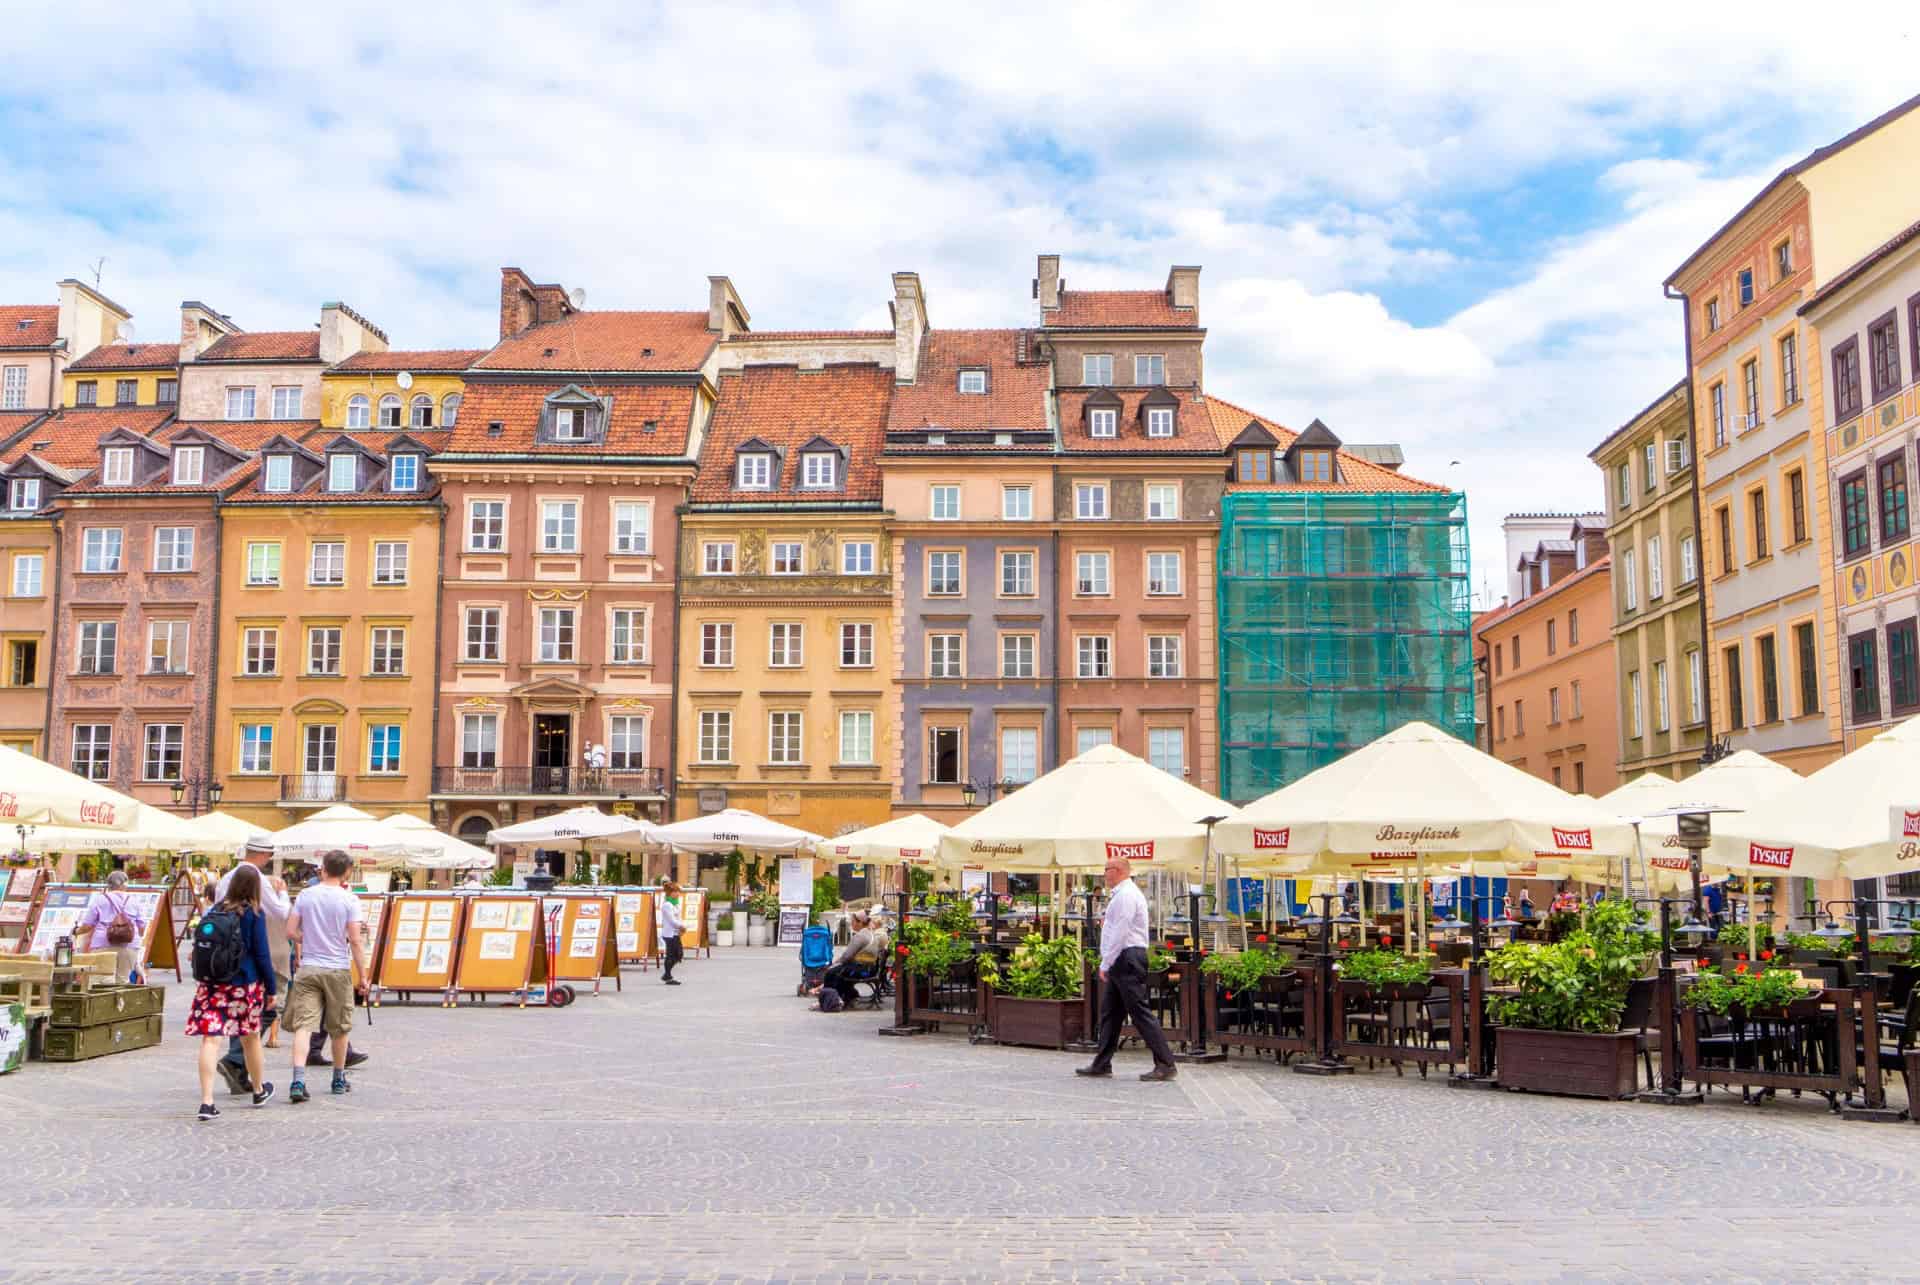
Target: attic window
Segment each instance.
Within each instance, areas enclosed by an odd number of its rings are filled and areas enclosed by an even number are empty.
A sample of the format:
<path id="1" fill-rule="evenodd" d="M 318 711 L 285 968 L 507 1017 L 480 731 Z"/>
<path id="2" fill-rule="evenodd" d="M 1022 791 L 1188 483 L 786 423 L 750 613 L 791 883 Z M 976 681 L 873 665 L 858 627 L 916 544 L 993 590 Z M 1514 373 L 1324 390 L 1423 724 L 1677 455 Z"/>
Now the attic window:
<path id="1" fill-rule="evenodd" d="M 641 351 L 641 357 L 651 357 L 655 354 L 653 348 L 649 347 L 643 347 Z"/>
<path id="2" fill-rule="evenodd" d="M 264 490 L 271 493 L 286 493 L 292 491 L 292 456 L 285 453 L 275 453 L 267 456 L 264 479 Z"/>
<path id="3" fill-rule="evenodd" d="M 17 478 L 11 482 L 10 508 L 17 511 L 30 511 L 40 508 L 41 481 L 37 478 Z"/>
<path id="4" fill-rule="evenodd" d="M 755 452 L 739 455 L 736 468 L 736 487 L 742 490 L 771 490 L 772 458 L 770 454 Z"/>
<path id="5" fill-rule="evenodd" d="M 1333 482 L 1333 471 L 1332 452 L 1324 450 L 1306 450 L 1298 454 L 1298 480 L 1302 482 Z"/>
<path id="6" fill-rule="evenodd" d="M 645 420 L 642 425 L 642 431 L 649 434 L 657 432 L 658 425 L 656 420 Z"/>
<path id="7" fill-rule="evenodd" d="M 1090 409 L 1088 420 L 1089 435 L 1095 438 L 1113 438 L 1117 436 L 1117 410 L 1108 406 Z"/>
<path id="8" fill-rule="evenodd" d="M 32 319 L 22 319 L 17 322 L 17 329 L 23 331 L 31 329 L 34 323 Z"/>
<path id="9" fill-rule="evenodd" d="M 835 454 L 823 451 L 814 451 L 803 454 L 803 489 L 832 489 L 835 485 Z"/>
<path id="10" fill-rule="evenodd" d="M 543 350 L 543 356 L 546 358 L 551 358 L 555 356 L 556 350 L 550 347 Z"/>
<path id="11" fill-rule="evenodd" d="M 393 456 L 389 468 L 389 489 L 395 492 L 411 492 L 417 490 L 419 485 L 419 471 L 421 457 L 416 454 L 406 453 Z"/>
<path id="12" fill-rule="evenodd" d="M 103 485 L 118 486 L 132 485 L 133 477 L 133 461 L 134 453 L 132 447 L 110 447 L 105 450 L 103 460 L 102 479 Z"/>
<path id="13" fill-rule="evenodd" d="M 486 430 L 489 437 L 499 437 L 503 435 L 504 431 L 504 421 L 499 421 L 490 421 Z"/>
<path id="14" fill-rule="evenodd" d="M 585 419 L 584 414 L 571 407 L 559 407 L 553 411 L 553 436 L 556 441 L 580 441 L 585 439 Z"/>
<path id="15" fill-rule="evenodd" d="M 349 452 L 337 452 L 328 455 L 328 488 L 329 492 L 344 493 L 351 492 L 357 489 L 358 465 L 357 456 Z"/>
<path id="16" fill-rule="evenodd" d="M 1148 438 L 1171 438 L 1174 434 L 1174 411 L 1173 407 L 1155 406 L 1148 408 L 1146 425 Z"/>
<path id="17" fill-rule="evenodd" d="M 1240 482 L 1252 482 L 1265 483 L 1271 481 L 1271 452 L 1265 448 L 1245 448 L 1237 451 L 1236 470 L 1236 480 Z"/>
<path id="18" fill-rule="evenodd" d="M 988 392 L 987 371 L 983 368 L 969 368 L 958 371 L 958 393 L 969 395 L 984 395 Z"/>
<path id="19" fill-rule="evenodd" d="M 175 485 L 200 485 L 204 477 L 204 446 L 183 446 L 174 449 L 172 479 Z"/>

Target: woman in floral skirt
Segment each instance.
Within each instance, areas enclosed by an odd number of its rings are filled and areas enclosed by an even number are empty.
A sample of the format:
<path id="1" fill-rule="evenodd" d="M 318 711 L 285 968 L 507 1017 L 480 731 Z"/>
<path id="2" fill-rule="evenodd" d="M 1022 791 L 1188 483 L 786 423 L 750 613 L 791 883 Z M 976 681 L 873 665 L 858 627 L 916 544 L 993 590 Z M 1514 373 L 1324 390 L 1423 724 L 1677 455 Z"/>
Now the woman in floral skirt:
<path id="1" fill-rule="evenodd" d="M 264 1082 L 261 1040 L 264 1010 L 278 992 L 261 901 L 261 878 L 257 868 L 244 863 L 236 868 L 224 899 L 212 911 L 237 914 L 245 947 L 240 967 L 228 983 L 199 982 L 186 1023 L 186 1035 L 202 1037 L 199 1059 L 200 1105 L 197 1118 L 205 1123 L 221 1115 L 212 1098 L 216 1071 L 229 1037 L 240 1037 L 255 1106 L 263 1106 L 274 1094 L 274 1085 Z"/>

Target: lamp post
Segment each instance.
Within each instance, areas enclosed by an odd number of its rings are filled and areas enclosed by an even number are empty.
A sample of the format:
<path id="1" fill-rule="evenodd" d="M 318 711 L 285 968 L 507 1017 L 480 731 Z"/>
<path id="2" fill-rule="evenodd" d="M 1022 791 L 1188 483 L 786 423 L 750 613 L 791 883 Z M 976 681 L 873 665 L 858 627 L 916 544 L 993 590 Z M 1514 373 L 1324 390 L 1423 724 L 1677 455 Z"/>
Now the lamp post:
<path id="1" fill-rule="evenodd" d="M 1689 904 L 1688 900 L 1673 898 L 1635 898 L 1634 905 L 1658 906 L 1660 938 L 1660 966 L 1657 972 L 1655 1014 L 1661 1034 L 1661 1080 L 1659 1086 L 1636 1095 L 1639 1101 L 1663 1105 L 1699 1105 L 1705 1098 L 1698 1088 L 1690 1093 L 1683 1090 L 1679 1055 L 1677 985 L 1672 946 L 1676 934 L 1695 939 L 1712 931 L 1693 912 L 1677 929 L 1672 922 L 1672 906 Z"/>
<path id="2" fill-rule="evenodd" d="M 170 783 L 171 800 L 175 807 L 186 805 L 190 815 L 199 813 L 203 795 L 209 807 L 218 808 L 223 795 L 224 787 L 220 781 L 209 776 L 196 776 L 189 778 L 177 778 Z"/>
<path id="3" fill-rule="evenodd" d="M 1812 933 L 1837 944 L 1854 938 L 1861 962 L 1859 976 L 1869 978 L 1877 976 L 1874 972 L 1868 911 L 1883 906 L 1904 906 L 1908 912 L 1905 921 L 1892 919 L 1888 927 L 1879 933 L 1884 937 L 1911 938 L 1916 934 L 1912 926 L 1914 903 L 1910 900 L 1903 901 L 1861 898 L 1833 900 L 1821 903 L 1826 922 Z M 1840 927 L 1833 912 L 1835 907 L 1848 907 L 1854 924 L 1851 930 Z M 1820 916 L 1806 916 L 1807 922 L 1816 922 Z"/>
<path id="4" fill-rule="evenodd" d="M 1467 982 L 1463 998 L 1467 1009 L 1469 1058 L 1467 1069 L 1452 1076 L 1448 1082 L 1451 1087 L 1466 1089 L 1492 1089 L 1499 1086 L 1491 1073 L 1491 1066 L 1483 1036 L 1484 975 L 1482 969 L 1483 939 L 1486 929 L 1506 928 L 1510 934 L 1519 925 L 1503 915 L 1489 922 L 1481 914 L 1481 902 L 1492 903 L 1491 895 L 1483 898 L 1474 889 L 1473 877 L 1469 874 L 1465 899 L 1469 913 L 1467 922 L 1463 925 L 1450 913 L 1448 920 L 1436 925 L 1451 930 L 1457 926 L 1466 926 L 1469 936 L 1469 959 L 1467 965 Z"/>
<path id="5" fill-rule="evenodd" d="M 1318 998 L 1316 1009 L 1317 1040 L 1320 1054 L 1316 1059 L 1294 1063 L 1292 1068 L 1295 1073 L 1319 1076 L 1329 1076 L 1354 1073 L 1355 1068 L 1332 1050 L 1332 1018 L 1334 991 L 1334 953 L 1332 933 L 1334 921 L 1333 902 L 1343 899 L 1336 893 L 1318 893 L 1311 899 L 1319 904 L 1319 914 L 1303 921 L 1317 926 L 1320 931 L 1319 951 L 1317 956 Z M 1343 910 L 1340 920 L 1344 922 L 1358 922 Z"/>

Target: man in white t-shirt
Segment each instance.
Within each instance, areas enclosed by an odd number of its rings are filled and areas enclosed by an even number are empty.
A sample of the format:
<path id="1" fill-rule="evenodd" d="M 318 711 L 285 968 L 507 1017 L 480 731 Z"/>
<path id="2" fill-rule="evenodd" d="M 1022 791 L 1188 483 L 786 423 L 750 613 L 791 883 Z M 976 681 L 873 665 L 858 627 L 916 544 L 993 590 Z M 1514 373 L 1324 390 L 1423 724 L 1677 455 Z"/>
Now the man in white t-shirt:
<path id="1" fill-rule="evenodd" d="M 354 967 L 362 977 L 370 976 L 361 902 L 344 884 L 352 862 L 345 852 L 336 850 L 323 854 L 320 882 L 302 891 L 288 920 L 288 936 L 299 952 L 299 963 L 293 978 L 285 1020 L 292 1046 L 290 1102 L 298 1105 L 309 1098 L 303 1079 L 307 1058 L 306 1031 L 323 1028 L 331 1037 L 333 1074 L 331 1090 L 336 1096 L 350 1091 L 345 1067 L 354 1008 Z"/>

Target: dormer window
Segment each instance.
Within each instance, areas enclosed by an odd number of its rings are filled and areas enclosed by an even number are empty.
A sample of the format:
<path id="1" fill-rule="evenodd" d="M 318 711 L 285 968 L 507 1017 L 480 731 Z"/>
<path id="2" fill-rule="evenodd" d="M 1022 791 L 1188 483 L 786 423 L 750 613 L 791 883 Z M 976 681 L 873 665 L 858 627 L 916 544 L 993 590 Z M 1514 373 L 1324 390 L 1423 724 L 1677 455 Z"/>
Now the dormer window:
<path id="1" fill-rule="evenodd" d="M 346 425 L 350 429 L 363 429 L 370 426 L 371 403 L 369 397 L 363 394 L 356 394 L 348 399 Z"/>
<path id="2" fill-rule="evenodd" d="M 1265 483 L 1271 481 L 1271 451 L 1265 448 L 1247 448 L 1237 451 L 1236 468 L 1236 480 L 1243 483 L 1250 482 Z"/>
<path id="3" fill-rule="evenodd" d="M 379 405 L 379 425 L 384 428 L 398 428 L 402 426 L 402 401 L 396 394 L 388 394 L 381 397 Z"/>
<path id="4" fill-rule="evenodd" d="M 434 402 L 432 396 L 420 394 L 412 398 L 409 425 L 414 428 L 431 428 L 433 423 Z"/>
<path id="5" fill-rule="evenodd" d="M 831 489 L 836 485 L 835 472 L 836 457 L 832 453 L 821 451 L 803 453 L 803 487 L 807 489 Z"/>
<path id="6" fill-rule="evenodd" d="M 1118 411 L 1112 408 L 1100 407 L 1090 410 L 1088 423 L 1090 436 L 1097 438 L 1115 438 L 1117 434 L 1117 425 Z"/>
<path id="7" fill-rule="evenodd" d="M 1331 451 L 1317 450 L 1308 450 L 1298 453 L 1298 480 L 1302 482 L 1324 482 L 1329 483 L 1333 481 L 1333 459 Z"/>
<path id="8" fill-rule="evenodd" d="M 988 391 L 988 380 L 987 371 L 982 368 L 969 368 L 960 370 L 958 376 L 958 392 L 967 395 L 985 395 Z"/>
<path id="9" fill-rule="evenodd" d="M 271 493 L 286 493 L 292 491 L 292 456 L 283 452 L 266 455 L 264 475 L 264 490 Z"/>
<path id="10" fill-rule="evenodd" d="M 337 452 L 328 455 L 328 491 L 339 493 L 350 493 L 357 489 L 358 471 L 358 457 L 350 452 Z"/>
<path id="11" fill-rule="evenodd" d="M 1170 407 L 1157 406 L 1148 408 L 1146 417 L 1147 437 L 1152 438 L 1171 438 L 1174 434 L 1174 410 Z"/>
<path id="12" fill-rule="evenodd" d="M 103 460 L 102 479 L 103 485 L 116 486 L 129 486 L 133 480 L 133 470 L 134 450 L 130 447 L 110 447 L 105 450 Z"/>
<path id="13" fill-rule="evenodd" d="M 555 441 L 581 441 L 585 439 L 584 424 L 584 416 L 574 408 L 555 408 L 553 421 Z"/>
<path id="14" fill-rule="evenodd" d="M 742 490 L 771 490 L 772 455 L 760 453 L 748 453 L 740 456 L 737 462 L 736 487 Z"/>
<path id="15" fill-rule="evenodd" d="M 204 448 L 198 446 L 176 447 L 173 456 L 172 482 L 177 485 L 200 485 L 204 477 Z"/>
<path id="16" fill-rule="evenodd" d="M 41 480 L 36 478 L 19 478 L 11 481 L 9 500 L 11 509 L 18 511 L 35 511 L 41 506 Z"/>
<path id="17" fill-rule="evenodd" d="M 397 492 L 411 492 L 418 489 L 420 456 L 413 454 L 401 454 L 393 457 L 390 466 L 390 490 Z"/>

